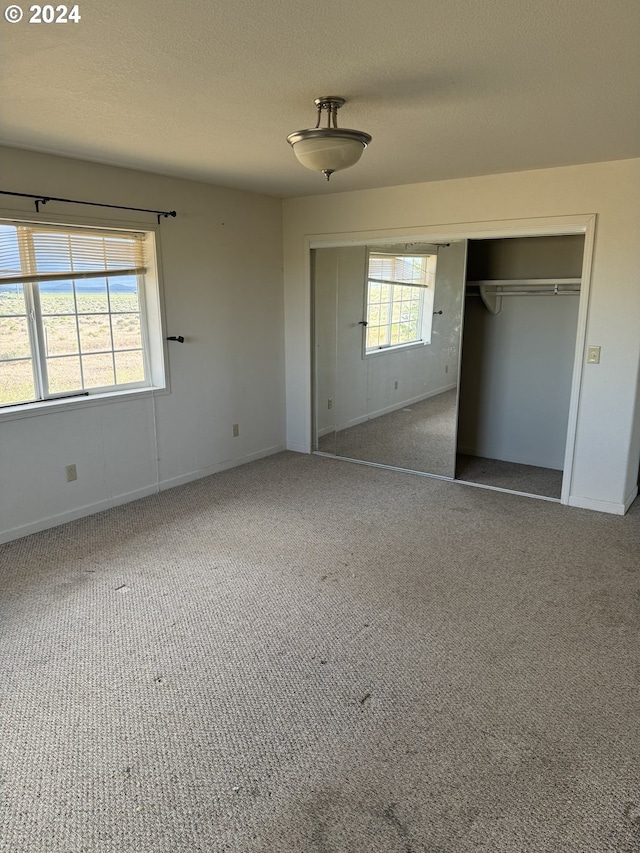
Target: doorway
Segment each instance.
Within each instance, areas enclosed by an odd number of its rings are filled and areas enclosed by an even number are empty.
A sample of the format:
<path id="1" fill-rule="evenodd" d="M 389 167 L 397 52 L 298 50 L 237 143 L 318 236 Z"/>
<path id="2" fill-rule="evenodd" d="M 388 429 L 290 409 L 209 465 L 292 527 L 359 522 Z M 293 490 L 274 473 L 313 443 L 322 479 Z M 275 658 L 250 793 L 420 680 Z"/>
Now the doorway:
<path id="1" fill-rule="evenodd" d="M 584 246 L 584 235 L 567 235 L 469 241 L 457 441 L 456 480 L 559 500 L 561 496 L 577 331 Z"/>

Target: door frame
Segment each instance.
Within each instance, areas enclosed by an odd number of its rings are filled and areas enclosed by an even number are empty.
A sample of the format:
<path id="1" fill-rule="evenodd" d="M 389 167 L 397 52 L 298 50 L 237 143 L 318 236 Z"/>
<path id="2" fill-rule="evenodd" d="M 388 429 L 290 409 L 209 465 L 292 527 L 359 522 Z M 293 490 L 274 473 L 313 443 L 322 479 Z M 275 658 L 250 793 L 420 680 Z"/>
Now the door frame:
<path id="1" fill-rule="evenodd" d="M 311 249 L 412 242 L 446 242 L 450 240 L 473 240 L 527 237 L 572 235 L 581 234 L 585 237 L 575 346 L 560 504 L 569 504 L 571 491 L 579 405 L 585 355 L 592 264 L 597 220 L 597 214 L 578 214 L 569 216 L 543 217 L 528 219 L 503 220 L 430 226 L 416 226 L 399 229 L 329 233 L 305 236 L 307 291 L 311 304 L 312 286 Z M 310 372 L 311 424 L 310 445 L 312 448 L 314 424 L 314 385 L 315 353 L 312 345 Z M 313 315 L 310 311 L 311 337 L 313 342 Z"/>

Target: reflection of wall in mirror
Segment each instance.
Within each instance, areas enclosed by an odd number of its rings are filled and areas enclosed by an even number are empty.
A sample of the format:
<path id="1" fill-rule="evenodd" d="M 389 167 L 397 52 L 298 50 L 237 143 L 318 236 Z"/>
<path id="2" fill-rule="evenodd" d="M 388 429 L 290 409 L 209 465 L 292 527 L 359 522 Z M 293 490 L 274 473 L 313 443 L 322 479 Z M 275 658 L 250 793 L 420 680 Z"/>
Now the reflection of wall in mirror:
<path id="1" fill-rule="evenodd" d="M 448 287 L 436 288 L 434 310 L 444 313 L 434 315 L 431 344 L 381 352 L 367 356 L 363 355 L 363 328 L 360 322 L 364 318 L 365 304 L 367 250 L 365 246 L 315 249 L 314 295 L 315 301 L 317 432 L 321 435 L 363 422 L 455 388 L 457 380 L 458 366 L 460 294 L 450 292 Z M 326 402 L 333 399 L 333 409 L 328 409 Z"/>

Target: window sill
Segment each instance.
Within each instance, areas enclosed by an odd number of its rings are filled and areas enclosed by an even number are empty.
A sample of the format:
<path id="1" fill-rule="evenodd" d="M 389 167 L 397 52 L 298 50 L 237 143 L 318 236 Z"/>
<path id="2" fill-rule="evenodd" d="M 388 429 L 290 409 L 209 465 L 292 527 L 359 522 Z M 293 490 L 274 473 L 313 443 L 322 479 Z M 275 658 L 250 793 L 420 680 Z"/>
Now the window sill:
<path id="1" fill-rule="evenodd" d="M 377 356 L 421 347 L 430 345 L 430 341 L 425 341 L 421 340 L 397 345 L 384 347 L 366 352 L 364 354 L 364 358 L 374 357 Z"/>
<path id="2" fill-rule="evenodd" d="M 93 406 L 125 401 L 129 399 L 137 399 L 167 394 L 170 390 L 166 387 L 143 387 L 95 394 L 84 397 L 76 397 L 27 403 L 0 410 L 0 422 L 9 421 L 48 414 L 58 413 Z"/>

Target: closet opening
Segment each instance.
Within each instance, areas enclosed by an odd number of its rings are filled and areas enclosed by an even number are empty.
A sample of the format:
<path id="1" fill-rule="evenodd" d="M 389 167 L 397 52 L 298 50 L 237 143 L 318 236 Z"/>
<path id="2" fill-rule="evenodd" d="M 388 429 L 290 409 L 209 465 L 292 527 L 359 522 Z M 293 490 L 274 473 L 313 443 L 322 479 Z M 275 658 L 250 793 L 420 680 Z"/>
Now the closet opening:
<path id="1" fill-rule="evenodd" d="M 464 482 L 523 493 L 560 501 L 561 496 L 574 365 L 585 235 L 571 235 L 469 240 L 468 247 L 459 396 L 455 478 Z"/>

